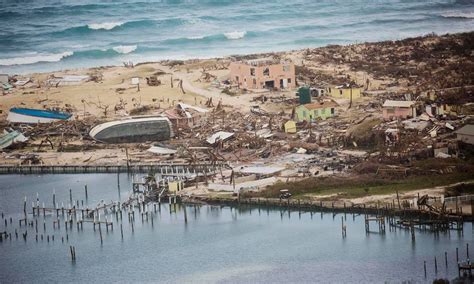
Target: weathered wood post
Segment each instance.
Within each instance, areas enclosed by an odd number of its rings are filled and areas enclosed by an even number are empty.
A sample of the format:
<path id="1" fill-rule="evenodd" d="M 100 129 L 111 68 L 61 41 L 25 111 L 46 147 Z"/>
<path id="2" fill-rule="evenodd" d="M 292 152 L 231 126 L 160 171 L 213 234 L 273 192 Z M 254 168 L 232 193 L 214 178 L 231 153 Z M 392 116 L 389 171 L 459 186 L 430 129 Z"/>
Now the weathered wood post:
<path id="1" fill-rule="evenodd" d="M 171 196 L 167 196 L 169 197 L 169 212 L 171 216 L 172 211 L 171 206 L 172 208 L 172 200 Z"/>
<path id="2" fill-rule="evenodd" d="M 446 270 L 448 267 L 448 259 L 447 252 L 445 252 L 445 262 Z"/>
<path id="3" fill-rule="evenodd" d="M 23 209 L 25 221 L 25 225 L 26 225 L 27 215 L 26 209 L 27 203 L 27 198 L 25 195 L 24 202 L 24 207 Z"/>
<path id="4" fill-rule="evenodd" d="M 184 219 L 186 225 L 188 221 L 187 219 L 187 216 L 186 205 L 183 205 Z"/>
<path id="5" fill-rule="evenodd" d="M 456 196 L 455 199 L 456 215 L 460 214 L 459 213 L 458 200 L 458 196 Z"/>
<path id="6" fill-rule="evenodd" d="M 467 259 L 469 259 L 469 243 L 467 243 L 466 246 L 466 251 Z"/>
<path id="7" fill-rule="evenodd" d="M 75 246 L 70 246 L 70 249 L 71 261 L 75 262 L 76 259 Z"/>
<path id="8" fill-rule="evenodd" d="M 344 223 L 344 217 L 341 216 L 342 232 L 342 237 L 345 238 L 347 236 L 346 231 L 346 225 Z"/>
<path id="9" fill-rule="evenodd" d="M 101 224 L 99 220 L 99 231 L 101 244 L 103 244 L 103 240 L 101 228 Z"/>
<path id="10" fill-rule="evenodd" d="M 85 186 L 85 196 L 86 202 L 88 199 L 88 188 L 86 184 Z"/>
<path id="11" fill-rule="evenodd" d="M 399 193 L 397 189 L 396 191 L 397 199 L 399 210 L 401 210 L 401 206 L 399 197 Z"/>
<path id="12" fill-rule="evenodd" d="M 427 276 L 426 263 L 426 261 L 424 261 L 424 275 L 425 279 Z"/>

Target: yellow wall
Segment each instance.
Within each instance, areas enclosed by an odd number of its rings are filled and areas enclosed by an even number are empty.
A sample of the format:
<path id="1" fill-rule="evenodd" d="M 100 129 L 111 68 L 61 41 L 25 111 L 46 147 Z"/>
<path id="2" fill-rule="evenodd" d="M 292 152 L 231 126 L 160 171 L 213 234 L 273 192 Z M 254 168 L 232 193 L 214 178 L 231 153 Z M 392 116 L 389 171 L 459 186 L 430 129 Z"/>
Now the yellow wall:
<path id="1" fill-rule="evenodd" d="M 335 98 L 341 98 L 350 99 L 351 97 L 351 88 L 339 88 L 339 89 L 332 86 L 333 87 L 328 87 L 326 91 L 331 96 Z M 357 99 L 361 97 L 361 88 L 352 88 L 352 98 L 353 100 Z"/>
<path id="2" fill-rule="evenodd" d="M 183 182 L 181 181 L 171 181 L 169 182 L 168 183 L 168 190 L 171 192 L 176 192 L 180 191 L 183 187 Z"/>
<path id="3" fill-rule="evenodd" d="M 296 115 L 298 121 L 309 121 L 310 119 L 314 120 L 319 118 L 324 120 L 335 115 L 335 112 L 334 107 L 330 107 L 317 109 L 310 109 L 310 110 L 305 107 L 305 105 L 299 105 L 301 106 L 296 107 L 295 111 Z M 334 114 L 333 112 L 332 110 L 334 110 Z"/>

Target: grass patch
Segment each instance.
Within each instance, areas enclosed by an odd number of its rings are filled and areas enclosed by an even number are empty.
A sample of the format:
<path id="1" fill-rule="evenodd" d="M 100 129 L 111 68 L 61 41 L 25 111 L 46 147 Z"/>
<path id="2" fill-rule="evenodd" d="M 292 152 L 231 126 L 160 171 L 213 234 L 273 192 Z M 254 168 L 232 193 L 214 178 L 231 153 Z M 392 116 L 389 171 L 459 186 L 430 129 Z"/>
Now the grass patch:
<path id="1" fill-rule="evenodd" d="M 450 197 L 450 196 L 454 196 L 467 195 L 474 194 L 474 183 L 463 183 L 448 187 L 445 190 L 445 196 Z"/>
<path id="2" fill-rule="evenodd" d="M 251 196 L 270 197 L 278 197 L 280 189 L 289 189 L 292 194 L 298 198 L 308 198 L 312 196 L 338 194 L 338 197 L 353 198 L 361 197 L 371 195 L 377 195 L 392 194 L 397 191 L 402 192 L 447 185 L 458 182 L 472 180 L 473 178 L 471 173 L 455 173 L 447 175 L 437 175 L 415 176 L 395 180 L 379 178 L 374 175 L 361 175 L 354 177 L 330 177 L 310 178 L 296 182 L 290 183 L 280 182 L 268 187 L 262 192 L 250 194 Z"/>

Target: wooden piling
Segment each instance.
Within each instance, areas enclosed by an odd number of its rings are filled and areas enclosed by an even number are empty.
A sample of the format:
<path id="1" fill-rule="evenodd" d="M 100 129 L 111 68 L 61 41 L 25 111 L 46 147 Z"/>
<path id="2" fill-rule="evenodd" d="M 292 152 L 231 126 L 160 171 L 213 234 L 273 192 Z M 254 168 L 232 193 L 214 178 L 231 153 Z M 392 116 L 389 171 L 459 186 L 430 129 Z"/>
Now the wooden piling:
<path id="1" fill-rule="evenodd" d="M 344 217 L 341 216 L 342 236 L 344 239 L 347 235 L 346 226 L 344 223 Z"/>
<path id="2" fill-rule="evenodd" d="M 184 217 L 185 224 L 187 224 L 188 220 L 187 221 L 187 216 L 186 205 L 183 205 L 183 209 Z"/>
<path id="3" fill-rule="evenodd" d="M 469 243 L 466 243 L 466 251 L 467 259 L 469 259 Z"/>
<path id="4" fill-rule="evenodd" d="M 71 261 L 75 262 L 76 260 L 76 255 L 75 246 L 70 246 L 70 249 Z"/>
<path id="5" fill-rule="evenodd" d="M 103 244 L 103 240 L 101 228 L 101 224 L 99 221 L 99 231 L 101 244 Z"/>

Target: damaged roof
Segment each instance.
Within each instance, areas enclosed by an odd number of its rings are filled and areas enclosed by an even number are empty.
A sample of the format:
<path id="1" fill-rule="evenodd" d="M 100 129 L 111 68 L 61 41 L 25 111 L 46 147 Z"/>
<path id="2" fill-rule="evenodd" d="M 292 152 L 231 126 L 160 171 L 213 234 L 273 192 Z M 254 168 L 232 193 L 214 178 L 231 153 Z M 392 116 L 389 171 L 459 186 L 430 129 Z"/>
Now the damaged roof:
<path id="1" fill-rule="evenodd" d="M 415 101 L 400 101 L 390 100 L 386 100 L 383 105 L 383 107 L 396 107 L 407 108 L 412 107 L 415 103 Z"/>
<path id="2" fill-rule="evenodd" d="M 337 107 L 338 105 L 338 104 L 332 101 L 321 101 L 323 102 L 318 102 L 306 104 L 304 105 L 308 110 L 319 109 Z"/>
<path id="3" fill-rule="evenodd" d="M 218 141 L 224 141 L 234 136 L 234 133 L 222 131 L 220 131 L 215 133 L 206 139 L 206 141 L 210 144 L 214 144 Z"/>

